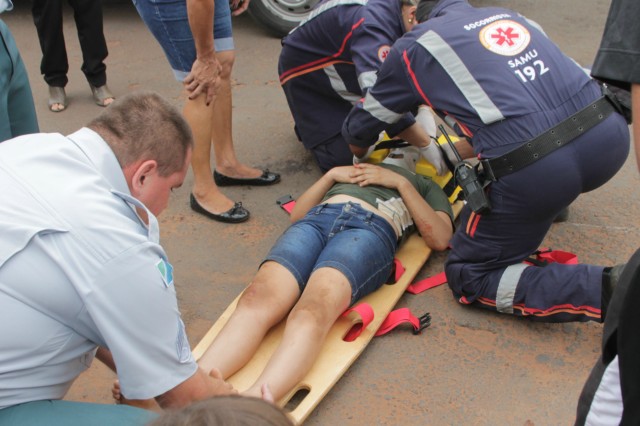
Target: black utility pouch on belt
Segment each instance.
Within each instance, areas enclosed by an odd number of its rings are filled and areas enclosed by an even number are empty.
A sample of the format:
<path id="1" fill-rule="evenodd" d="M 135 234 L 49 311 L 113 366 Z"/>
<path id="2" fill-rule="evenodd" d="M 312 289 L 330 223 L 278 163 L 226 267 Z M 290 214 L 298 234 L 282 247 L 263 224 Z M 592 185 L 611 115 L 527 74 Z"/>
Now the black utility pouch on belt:
<path id="1" fill-rule="evenodd" d="M 443 126 L 439 125 L 438 127 L 445 138 L 457 160 L 457 164 L 452 164 L 445 152 L 439 144 L 438 146 L 442 151 L 443 157 L 452 173 L 457 184 L 461 187 L 463 194 L 463 198 L 472 211 L 478 214 L 488 214 L 491 210 L 491 205 L 485 190 L 484 180 L 478 170 L 478 165 L 474 166 L 462 159 L 450 137 Z"/>

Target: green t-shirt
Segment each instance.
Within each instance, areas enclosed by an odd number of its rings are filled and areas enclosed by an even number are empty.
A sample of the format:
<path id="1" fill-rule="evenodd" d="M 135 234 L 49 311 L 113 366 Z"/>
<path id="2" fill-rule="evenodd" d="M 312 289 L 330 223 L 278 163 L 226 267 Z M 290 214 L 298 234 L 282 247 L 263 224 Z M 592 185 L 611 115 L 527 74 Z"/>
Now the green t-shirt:
<path id="1" fill-rule="evenodd" d="M 361 187 L 357 184 L 345 183 L 336 183 L 331 188 L 324 196 L 323 201 L 335 195 L 347 195 L 362 200 L 367 203 L 390 215 L 399 227 L 402 233 L 401 240 L 415 230 L 415 226 L 410 218 L 410 223 L 399 218 L 389 210 L 389 206 L 398 206 L 399 203 L 403 206 L 399 192 L 394 189 L 376 185 Z M 423 198 L 435 211 L 441 211 L 447 213 L 453 222 L 453 212 L 447 196 L 437 183 L 428 177 L 413 173 L 403 168 L 397 166 L 381 163 L 379 166 L 389 169 L 405 177 L 414 187 Z"/>

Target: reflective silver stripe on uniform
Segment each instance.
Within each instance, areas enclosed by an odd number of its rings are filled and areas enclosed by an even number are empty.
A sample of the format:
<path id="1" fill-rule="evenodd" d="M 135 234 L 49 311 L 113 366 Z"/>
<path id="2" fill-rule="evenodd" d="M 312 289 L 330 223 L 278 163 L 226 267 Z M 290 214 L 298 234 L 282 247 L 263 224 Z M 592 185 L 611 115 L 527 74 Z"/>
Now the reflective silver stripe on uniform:
<path id="1" fill-rule="evenodd" d="M 328 76 L 331 85 L 334 91 L 341 97 L 347 101 L 355 105 L 359 101 L 361 96 L 348 91 L 342 79 L 333 65 L 324 68 L 324 73 Z"/>
<path id="2" fill-rule="evenodd" d="M 372 96 L 370 90 L 365 96 L 363 104 L 363 109 L 367 111 L 374 117 L 380 121 L 390 124 L 396 123 L 402 116 L 402 115 L 388 109 L 381 104 Z"/>
<path id="3" fill-rule="evenodd" d="M 467 100 L 477 113 L 484 124 L 488 124 L 505 119 L 503 115 L 469 71 L 462 60 L 456 53 L 438 34 L 433 31 L 428 31 L 416 41 L 427 50 L 440 64 L 451 78 Z"/>
<path id="4" fill-rule="evenodd" d="M 368 71 L 361 73 L 358 77 L 358 82 L 360 87 L 364 90 L 369 88 L 373 86 L 375 83 L 377 79 L 377 72 L 375 71 Z"/>
<path id="5" fill-rule="evenodd" d="M 516 288 L 523 272 L 529 265 L 522 263 L 521 264 L 511 265 L 505 269 L 498 285 L 496 297 L 496 307 L 498 312 L 513 314 L 513 306 Z"/>
<path id="6" fill-rule="evenodd" d="M 369 0 L 330 0 L 319 7 L 313 10 L 312 14 L 309 14 L 307 18 L 303 20 L 294 28 L 288 33 L 291 34 L 297 29 L 324 12 L 335 7 L 345 5 L 365 5 Z"/>

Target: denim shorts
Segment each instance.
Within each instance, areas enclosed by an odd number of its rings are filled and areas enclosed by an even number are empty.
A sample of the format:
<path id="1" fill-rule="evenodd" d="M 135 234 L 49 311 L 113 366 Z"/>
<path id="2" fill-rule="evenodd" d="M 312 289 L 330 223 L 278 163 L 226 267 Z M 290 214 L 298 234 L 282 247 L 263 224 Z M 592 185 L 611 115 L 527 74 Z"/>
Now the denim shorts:
<path id="1" fill-rule="evenodd" d="M 183 81 L 190 71 L 196 56 L 195 46 L 188 20 L 186 4 L 186 0 L 132 0 L 143 21 L 160 44 L 173 70 L 175 76 L 178 81 Z M 234 50 L 230 7 L 228 0 L 215 0 L 214 25 L 214 41 L 216 52 Z"/>
<path id="2" fill-rule="evenodd" d="M 363 208 L 358 204 L 349 202 L 337 204 L 321 204 L 311 209 L 305 217 L 290 226 L 274 245 L 264 261 L 274 261 L 282 265 L 293 273 L 302 292 L 312 272 L 321 267 L 331 267 L 343 273 L 349 281 L 352 289 L 351 304 L 379 288 L 387 281 L 390 275 L 397 246 L 397 239 L 394 229 L 385 219 Z"/>

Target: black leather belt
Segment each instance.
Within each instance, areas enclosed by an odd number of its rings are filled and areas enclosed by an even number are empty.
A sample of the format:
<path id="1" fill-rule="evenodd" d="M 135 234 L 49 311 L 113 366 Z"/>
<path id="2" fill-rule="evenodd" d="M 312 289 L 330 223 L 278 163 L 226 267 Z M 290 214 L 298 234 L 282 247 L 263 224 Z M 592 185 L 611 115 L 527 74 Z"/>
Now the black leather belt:
<path id="1" fill-rule="evenodd" d="M 496 158 L 480 160 L 482 165 L 485 179 L 495 181 L 504 176 L 521 169 L 531 164 L 570 142 L 607 118 L 610 114 L 616 110 L 607 96 L 603 96 L 545 132 L 516 148 Z"/>

